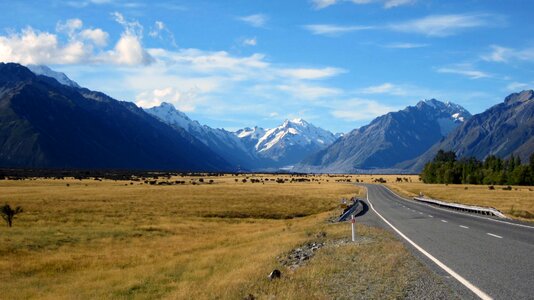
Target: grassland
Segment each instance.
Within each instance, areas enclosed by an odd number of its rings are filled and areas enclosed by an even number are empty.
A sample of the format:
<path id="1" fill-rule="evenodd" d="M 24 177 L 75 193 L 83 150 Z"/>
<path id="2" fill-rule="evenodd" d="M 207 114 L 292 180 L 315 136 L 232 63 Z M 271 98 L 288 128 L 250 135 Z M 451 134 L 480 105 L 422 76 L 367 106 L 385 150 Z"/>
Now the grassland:
<path id="1" fill-rule="evenodd" d="M 413 260 L 400 242 L 382 230 L 360 226 L 358 234 L 368 242 L 337 245 L 335 241 L 350 235 L 347 224 L 333 224 L 327 221 L 339 213 L 340 198 L 360 195 L 363 191 L 353 185 L 340 183 L 348 177 L 315 177 L 311 182 L 291 182 L 289 176 L 240 175 L 208 178 L 176 177 L 168 181 L 186 181 L 179 185 L 150 185 L 143 182 L 82 180 L 66 179 L 62 180 L 40 179 L 16 181 L 0 180 L 0 202 L 23 207 L 25 211 L 14 220 L 14 227 L 0 226 L 0 278 L 1 298 L 12 299 L 118 298 L 125 299 L 162 298 L 175 299 L 239 299 L 249 294 L 262 298 L 311 298 L 320 299 L 358 295 L 362 298 L 394 298 L 404 296 L 412 281 L 425 272 L 422 266 Z M 320 240 L 327 243 L 308 264 L 293 271 L 281 267 L 278 257 L 310 240 Z M 281 280 L 269 281 L 265 277 L 273 268 L 280 268 L 283 273 Z M 277 176 L 285 182 L 280 184 L 274 181 Z M 251 178 L 260 181 L 251 184 Z"/>
<path id="2" fill-rule="evenodd" d="M 514 186 L 509 189 L 508 186 L 494 186 L 491 188 L 486 185 L 465 185 L 461 184 L 457 185 L 433 184 L 425 184 L 414 179 L 410 182 L 405 182 L 397 183 L 395 178 L 391 178 L 387 184 L 391 189 L 398 193 L 407 197 L 413 197 L 422 193 L 426 196 L 433 198 L 451 202 L 490 207 L 498 209 L 509 217 L 525 221 L 534 221 L 534 187 L 530 186 Z"/>

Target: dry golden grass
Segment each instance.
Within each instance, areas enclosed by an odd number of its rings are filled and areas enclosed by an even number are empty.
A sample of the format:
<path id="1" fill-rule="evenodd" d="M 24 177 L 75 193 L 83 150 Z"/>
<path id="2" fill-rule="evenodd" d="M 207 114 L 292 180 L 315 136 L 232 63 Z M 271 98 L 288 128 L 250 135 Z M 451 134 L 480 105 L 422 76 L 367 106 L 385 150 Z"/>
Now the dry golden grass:
<path id="1" fill-rule="evenodd" d="M 413 197 L 417 195 L 421 192 L 425 195 L 432 198 L 451 202 L 490 207 L 496 208 L 510 217 L 523 220 L 534 221 L 534 187 L 522 186 L 515 186 L 510 190 L 503 190 L 503 186 L 494 186 L 494 190 L 490 190 L 488 186 L 484 185 L 461 185 L 425 184 L 420 182 L 404 183 L 394 183 L 389 180 L 387 185 L 393 190 L 407 197 Z"/>
<path id="2" fill-rule="evenodd" d="M 324 249 L 310 264 L 275 282 L 266 281 L 266 275 L 274 268 L 281 268 L 276 257 L 309 240 L 319 231 L 327 232 L 329 239 L 348 235 L 349 226 L 328 224 L 325 220 L 337 213 L 340 198 L 353 196 L 363 191 L 353 185 L 337 183 L 333 177 L 318 177 L 317 181 L 302 183 L 241 183 L 244 178 L 267 178 L 264 174 L 205 178 L 214 180 L 214 184 L 156 186 L 126 181 L 62 180 L 0 181 L 1 196 L 0 202 L 23 207 L 25 212 L 15 218 L 13 228 L 0 227 L 0 288 L 4 299 L 121 298 L 168 298 L 172 299 L 241 298 L 249 293 L 260 296 L 278 296 L 282 298 L 326 298 L 335 285 L 324 279 L 339 273 L 347 263 L 339 257 L 355 257 L 362 260 L 366 252 L 365 264 L 357 264 L 362 268 L 359 280 L 373 282 L 373 289 L 363 288 L 371 296 L 399 295 L 408 283 L 409 271 L 406 265 L 411 259 L 400 243 L 380 230 L 359 228 L 374 242 L 355 246 Z M 178 180 L 198 182 L 198 178 L 172 178 Z M 274 176 L 290 180 L 290 176 Z"/>

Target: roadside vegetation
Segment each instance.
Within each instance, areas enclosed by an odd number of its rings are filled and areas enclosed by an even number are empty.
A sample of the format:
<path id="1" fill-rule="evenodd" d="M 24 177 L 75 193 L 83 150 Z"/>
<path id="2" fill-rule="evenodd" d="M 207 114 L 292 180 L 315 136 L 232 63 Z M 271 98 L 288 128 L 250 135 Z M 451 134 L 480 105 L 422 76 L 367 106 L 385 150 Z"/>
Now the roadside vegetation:
<path id="1" fill-rule="evenodd" d="M 480 161 L 475 158 L 464 158 L 458 161 L 454 152 L 447 152 L 440 150 L 432 161 L 426 164 L 421 174 L 421 178 L 424 183 L 461 184 L 512 185 L 534 185 L 534 153 L 531 155 L 529 164 L 522 164 L 520 158 L 513 155 L 508 159 L 504 160 L 495 156 L 489 156 L 484 161 Z"/>
<path id="2" fill-rule="evenodd" d="M 340 199 L 363 195 L 364 190 L 346 182 L 356 182 L 357 176 L 262 175 L 258 174 L 225 175 L 167 176 L 144 174 L 142 178 L 126 177 L 121 180 L 83 177 L 77 179 L 66 177 L 61 179 L 21 178 L 0 181 L 1 201 L 24 208 L 24 213 L 17 216 L 16 225 L 11 228 L 0 226 L 0 283 L 3 298 L 10 299 L 46 298 L 50 299 L 81 298 L 173 298 L 177 299 L 208 298 L 241 299 L 245 297 L 302 299 L 347 298 L 401 298 L 414 291 L 414 283 L 429 275 L 425 269 L 411 257 L 402 244 L 384 230 L 358 225 L 359 243 L 344 243 L 350 235 L 350 225 L 329 222 L 339 214 Z M 296 270 L 281 265 L 281 259 L 294 249 L 308 242 L 319 242 L 325 245 L 308 261 Z M 281 269 L 281 279 L 270 281 L 266 276 L 274 269 Z"/>
<path id="3" fill-rule="evenodd" d="M 406 197 L 411 198 L 417 196 L 421 193 L 428 197 L 454 203 L 458 203 L 496 208 L 509 217 L 521 220 L 534 222 L 534 187 L 530 186 L 496 186 L 457 184 L 426 184 L 421 182 L 405 183 L 389 182 L 386 185 L 396 192 Z"/>

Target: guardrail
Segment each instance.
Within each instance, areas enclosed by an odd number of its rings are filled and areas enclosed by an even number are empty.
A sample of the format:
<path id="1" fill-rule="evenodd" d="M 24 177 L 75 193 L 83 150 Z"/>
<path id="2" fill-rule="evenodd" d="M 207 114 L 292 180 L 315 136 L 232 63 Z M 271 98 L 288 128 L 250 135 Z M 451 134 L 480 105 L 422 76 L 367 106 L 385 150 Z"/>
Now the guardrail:
<path id="1" fill-rule="evenodd" d="M 363 209 L 363 205 L 360 199 L 357 199 L 355 203 L 345 212 L 338 218 L 338 222 L 341 222 L 349 219 L 347 218 L 350 217 L 351 214 L 358 215 Z"/>
<path id="2" fill-rule="evenodd" d="M 414 197 L 413 199 L 417 201 L 428 203 L 430 204 L 457 210 L 485 215 L 496 216 L 502 218 L 508 219 L 503 213 L 498 210 L 494 208 L 474 206 L 454 203 L 450 203 L 433 199 L 421 197 Z"/>

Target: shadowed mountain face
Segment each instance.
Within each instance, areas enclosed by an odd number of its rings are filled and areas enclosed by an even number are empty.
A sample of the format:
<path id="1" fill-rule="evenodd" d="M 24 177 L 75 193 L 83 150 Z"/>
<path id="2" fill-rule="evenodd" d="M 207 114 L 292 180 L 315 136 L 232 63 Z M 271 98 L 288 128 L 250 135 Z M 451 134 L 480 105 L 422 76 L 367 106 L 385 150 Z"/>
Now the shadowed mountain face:
<path id="1" fill-rule="evenodd" d="M 49 77 L 36 75 L 27 68 L 17 64 L 1 63 L 0 70 L 0 167 L 72 168 L 102 168 L 212 171 L 233 169 L 228 163 L 192 136 L 183 130 L 172 128 L 149 115 L 132 103 L 117 101 L 101 93 L 64 85 Z"/>
<path id="2" fill-rule="evenodd" d="M 356 129 L 340 138 L 330 146 L 306 159 L 293 170 L 305 172 L 359 172 L 367 170 L 392 170 L 396 164 L 416 157 L 420 155 L 445 136 L 452 130 L 471 116 L 463 107 L 452 103 L 444 103 L 434 99 L 420 102 L 415 106 L 411 106 L 401 111 L 386 114 L 373 120 L 369 125 Z"/>
<path id="3" fill-rule="evenodd" d="M 459 158 L 466 157 L 475 157 L 481 160 L 490 155 L 495 155 L 504 159 L 512 154 L 520 157 L 523 162 L 527 162 L 530 156 L 534 151 L 534 91 L 529 90 L 519 93 L 514 93 L 505 98 L 504 102 L 494 106 L 482 113 L 476 115 L 453 131 L 442 141 L 438 143 L 415 160 L 400 165 L 400 167 L 409 168 L 414 171 L 421 171 L 425 163 L 433 159 L 438 150 L 454 151 Z"/>

